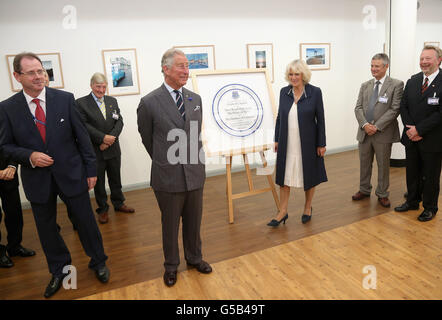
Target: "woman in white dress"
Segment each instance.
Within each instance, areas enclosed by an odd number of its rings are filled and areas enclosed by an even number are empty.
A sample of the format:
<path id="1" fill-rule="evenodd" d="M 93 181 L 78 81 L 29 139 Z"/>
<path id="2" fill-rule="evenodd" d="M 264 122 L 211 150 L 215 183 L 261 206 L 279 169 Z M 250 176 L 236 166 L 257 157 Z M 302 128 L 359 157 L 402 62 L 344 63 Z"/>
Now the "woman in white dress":
<path id="1" fill-rule="evenodd" d="M 271 220 L 267 225 L 275 227 L 288 219 L 287 207 L 291 188 L 303 188 L 305 192 L 305 203 L 302 218 L 302 223 L 310 222 L 312 213 L 312 202 L 316 184 L 327 181 L 323 157 L 326 151 L 325 132 L 325 123 L 321 89 L 310 84 L 311 72 L 303 60 L 295 60 L 288 65 L 286 71 L 286 79 L 290 85 L 281 89 L 278 114 L 275 130 L 275 153 L 277 151 L 276 182 L 280 187 L 280 209 L 275 219 Z"/>

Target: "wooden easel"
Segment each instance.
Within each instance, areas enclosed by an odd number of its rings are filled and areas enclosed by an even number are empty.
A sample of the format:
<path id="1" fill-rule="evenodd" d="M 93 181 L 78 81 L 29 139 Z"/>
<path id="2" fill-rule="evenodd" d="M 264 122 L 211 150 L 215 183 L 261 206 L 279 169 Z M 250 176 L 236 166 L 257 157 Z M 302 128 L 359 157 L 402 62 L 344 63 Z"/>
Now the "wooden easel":
<path id="1" fill-rule="evenodd" d="M 249 191 L 235 194 L 232 194 L 232 184 L 231 171 L 232 155 L 225 155 L 226 161 L 226 166 L 227 196 L 229 219 L 229 223 L 234 223 L 233 204 L 233 200 L 255 195 L 270 191 L 272 191 L 275 202 L 279 211 L 280 205 L 278 197 L 272 175 L 267 175 L 268 182 L 270 187 L 261 189 L 256 189 L 254 188 L 250 169 L 246 152 L 240 154 L 243 156 L 244 164 L 246 170 L 249 189 Z M 264 168 L 267 167 L 267 162 L 264 153 L 265 149 L 261 151 L 259 151 Z"/>

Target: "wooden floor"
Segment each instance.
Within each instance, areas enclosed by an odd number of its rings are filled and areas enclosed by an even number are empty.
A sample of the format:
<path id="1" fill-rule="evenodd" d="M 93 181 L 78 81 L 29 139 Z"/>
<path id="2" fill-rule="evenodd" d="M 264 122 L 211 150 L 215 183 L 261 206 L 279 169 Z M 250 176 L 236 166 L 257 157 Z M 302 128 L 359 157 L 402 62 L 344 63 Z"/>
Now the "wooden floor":
<path id="1" fill-rule="evenodd" d="M 202 225 L 203 257 L 214 266 L 214 272 L 209 275 L 199 275 L 193 269 L 187 272 L 182 253 L 178 284 L 171 289 L 162 285 L 163 261 L 160 214 L 152 189 L 126 192 L 127 204 L 136 207 L 136 214 L 110 213 L 110 223 L 100 226 L 112 279 L 106 284 L 99 283 L 93 272 L 87 268 L 89 259 L 84 253 L 77 235 L 72 229 L 63 204 L 59 205 L 58 221 L 62 228 L 61 233 L 72 255 L 72 263 L 77 269 L 77 290 L 60 290 L 53 299 L 76 299 L 103 293 L 99 298 L 188 299 L 288 299 L 417 298 L 442 298 L 441 292 L 434 288 L 441 288 L 442 252 L 440 213 L 432 222 L 421 223 L 416 220 L 419 211 L 397 214 L 380 206 L 375 196 L 360 202 L 353 202 L 350 196 L 359 189 L 359 163 L 357 150 L 326 156 L 326 167 L 329 181 L 318 186 L 314 197 L 312 222 L 304 226 L 300 222 L 304 198 L 303 191 L 297 189 L 291 195 L 287 224 L 278 228 L 270 228 L 265 224 L 277 213 L 271 193 L 234 201 L 235 224 L 228 224 L 225 188 L 225 176 L 210 177 L 206 181 L 204 193 L 204 209 Z M 23 245 L 36 250 L 37 256 L 29 258 L 13 258 L 15 265 L 12 269 L 0 269 L 0 299 L 42 299 L 44 290 L 51 277 L 38 238 L 32 214 L 28 209 L 24 215 Z M 394 207 L 402 202 L 405 189 L 405 168 L 390 168 L 390 199 Z M 362 288 L 362 267 L 371 264 L 376 266 L 378 275 L 377 290 L 368 291 Z M 244 171 L 232 175 L 234 193 L 246 191 L 248 185 Z M 258 176 L 254 178 L 255 188 L 266 187 L 266 177 Z M 144 285 L 151 289 L 147 296 L 140 290 Z M 376 166 L 372 180 L 376 186 Z M 209 291 L 216 291 L 217 296 L 210 296 Z M 235 278 L 224 277 L 236 272 Z M 116 295 L 118 288 L 126 288 Z M 208 290 L 216 286 L 218 290 Z"/>
<path id="2" fill-rule="evenodd" d="M 161 278 L 93 295 L 84 299 L 88 300 L 133 299 L 156 300 L 189 300 L 193 299 L 204 300 L 239 300 L 335 299 L 429 299 L 440 300 L 442 296 L 442 280 L 441 276 L 442 258 L 441 252 L 442 234 L 442 219 L 439 215 L 435 220 L 424 225 L 415 219 L 415 214 L 399 214 L 392 212 L 284 244 L 213 264 L 213 274 L 203 275 L 194 270 L 190 270 L 179 273 L 177 284 L 171 288 L 166 287 Z M 374 278 L 364 281 L 364 277 Z"/>

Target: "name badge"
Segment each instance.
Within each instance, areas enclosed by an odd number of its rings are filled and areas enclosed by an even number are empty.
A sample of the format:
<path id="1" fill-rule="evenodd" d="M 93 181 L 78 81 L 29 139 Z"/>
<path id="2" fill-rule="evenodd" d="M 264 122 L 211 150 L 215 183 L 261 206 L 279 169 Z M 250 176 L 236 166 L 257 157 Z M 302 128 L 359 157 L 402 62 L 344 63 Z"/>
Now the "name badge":
<path id="1" fill-rule="evenodd" d="M 119 119 L 119 115 L 117 113 L 113 113 L 112 116 L 112 117 L 114 120 L 118 120 Z"/>
<path id="2" fill-rule="evenodd" d="M 428 105 L 439 105 L 439 97 L 436 97 L 436 92 L 435 92 L 433 97 L 429 97 L 427 101 Z"/>
<path id="3" fill-rule="evenodd" d="M 387 98 L 386 94 L 383 96 L 379 97 L 378 101 L 381 103 L 385 104 L 388 103 L 388 96 Z"/>

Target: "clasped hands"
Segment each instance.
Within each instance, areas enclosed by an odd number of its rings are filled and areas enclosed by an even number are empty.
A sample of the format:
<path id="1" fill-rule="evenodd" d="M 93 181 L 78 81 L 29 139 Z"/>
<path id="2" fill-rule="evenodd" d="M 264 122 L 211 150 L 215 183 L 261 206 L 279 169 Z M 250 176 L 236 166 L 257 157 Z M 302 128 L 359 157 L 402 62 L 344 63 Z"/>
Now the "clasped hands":
<path id="1" fill-rule="evenodd" d="M 0 180 L 12 180 L 14 177 L 16 170 L 14 167 L 9 167 L 3 170 L 0 170 Z"/>
<path id="2" fill-rule="evenodd" d="M 364 126 L 364 129 L 366 133 L 366 134 L 370 136 L 375 134 L 377 131 L 378 130 L 376 126 L 372 124 L 368 123 Z"/>
<path id="3" fill-rule="evenodd" d="M 100 150 L 103 151 L 110 147 L 116 140 L 116 137 L 111 135 L 105 135 L 103 139 L 103 143 L 99 146 Z"/>
<path id="4" fill-rule="evenodd" d="M 410 140 L 415 141 L 413 142 L 419 141 L 423 139 L 419 134 L 417 131 L 415 126 L 411 125 L 406 125 L 407 128 L 409 128 L 406 132 L 407 135 Z"/>

